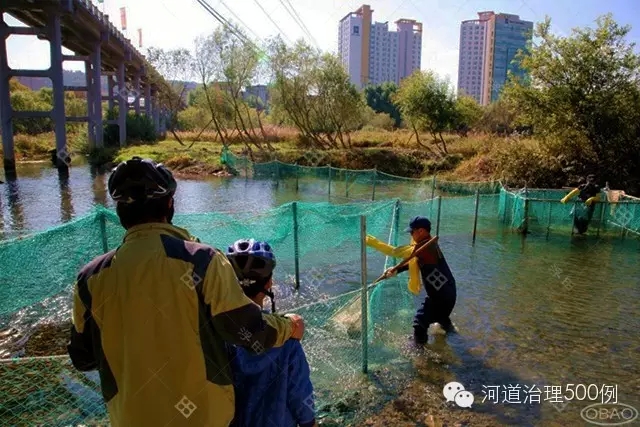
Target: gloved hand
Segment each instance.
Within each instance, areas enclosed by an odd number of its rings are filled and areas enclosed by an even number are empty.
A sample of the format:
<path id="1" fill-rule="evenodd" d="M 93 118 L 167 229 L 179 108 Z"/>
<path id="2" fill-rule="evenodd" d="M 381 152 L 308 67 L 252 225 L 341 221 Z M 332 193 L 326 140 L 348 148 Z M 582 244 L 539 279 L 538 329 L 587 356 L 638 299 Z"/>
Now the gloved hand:
<path id="1" fill-rule="evenodd" d="M 588 198 L 585 202 L 586 205 L 589 206 L 595 202 L 596 201 L 596 197 L 590 197 L 592 198 Z"/>
<path id="2" fill-rule="evenodd" d="M 303 339 L 305 328 L 304 319 L 300 315 L 293 313 L 289 314 L 285 314 L 285 317 L 287 317 L 291 320 L 292 324 L 292 333 L 291 338 L 299 340 Z"/>
<path id="3" fill-rule="evenodd" d="M 389 268 L 384 271 L 384 276 L 388 278 L 391 277 L 393 277 L 397 275 L 397 271 L 392 267 Z"/>

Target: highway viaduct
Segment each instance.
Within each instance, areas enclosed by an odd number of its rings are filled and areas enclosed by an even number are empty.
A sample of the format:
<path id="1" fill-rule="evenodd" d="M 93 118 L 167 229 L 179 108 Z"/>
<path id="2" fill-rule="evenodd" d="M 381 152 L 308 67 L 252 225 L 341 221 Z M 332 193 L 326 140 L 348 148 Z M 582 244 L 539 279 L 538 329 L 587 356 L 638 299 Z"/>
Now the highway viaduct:
<path id="1" fill-rule="evenodd" d="M 70 154 L 67 150 L 67 138 L 65 126 L 66 122 L 88 122 L 89 147 L 104 147 L 103 123 L 116 124 L 119 128 L 119 142 L 122 147 L 126 144 L 126 115 L 131 108 L 138 114 L 143 108 L 146 115 L 153 118 L 157 131 L 161 130 L 161 115 L 157 100 L 158 92 L 157 82 L 162 78 L 143 56 L 109 20 L 108 15 L 103 14 L 88 0 L 0 0 L 0 14 L 7 13 L 24 23 L 29 27 L 10 27 L 2 17 L 0 21 L 0 125 L 3 145 L 5 174 L 15 176 L 16 169 L 12 120 L 17 118 L 47 117 L 52 119 L 55 127 L 56 167 L 66 170 L 70 162 Z M 53 107 L 51 111 L 16 111 L 11 108 L 9 82 L 13 76 L 44 77 L 51 79 L 53 92 Z M 22 35 L 33 35 L 50 42 L 50 68 L 45 70 L 11 69 L 8 64 L 6 40 L 11 34 Z M 87 116 L 67 117 L 65 113 L 64 96 L 66 91 L 87 91 Z M 86 68 L 86 86 L 64 86 L 63 78 L 63 61 L 83 61 Z M 103 100 L 108 100 L 109 108 L 126 106 L 119 109 L 117 120 L 103 121 Z M 109 89 L 107 96 L 102 95 L 101 80 L 104 75 L 107 80 Z M 72 55 L 63 55 L 62 46 L 75 53 Z M 133 105 L 129 101 L 130 97 L 134 98 Z"/>

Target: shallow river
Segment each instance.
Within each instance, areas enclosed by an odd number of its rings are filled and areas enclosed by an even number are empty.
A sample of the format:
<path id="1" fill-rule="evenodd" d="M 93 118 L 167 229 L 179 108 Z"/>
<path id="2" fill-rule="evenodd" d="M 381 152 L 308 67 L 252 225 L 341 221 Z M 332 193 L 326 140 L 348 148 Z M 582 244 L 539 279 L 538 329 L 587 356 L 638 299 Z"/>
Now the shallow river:
<path id="1" fill-rule="evenodd" d="M 419 376 L 444 383 L 455 378 L 476 396 L 471 411 L 490 412 L 503 425 L 590 425 L 580 417 L 581 409 L 602 399 L 602 390 L 617 387 L 617 401 L 640 409 L 640 273 L 638 240 L 610 237 L 598 239 L 593 233 L 583 237 L 530 235 L 524 239 L 486 218 L 479 221 L 477 241 L 472 244 L 473 210 L 464 221 L 456 217 L 455 226 L 447 226 L 449 215 L 444 208 L 441 217 L 441 246 L 458 281 L 458 299 L 453 318 L 461 333 L 432 345 L 428 356 L 413 354 L 406 346 L 412 315 L 421 298 L 400 307 L 396 301 L 407 301 L 405 276 L 386 283 L 372 320 L 379 333 L 369 347 L 370 369 L 391 365 L 399 387 L 409 378 Z M 20 168 L 18 180 L 0 185 L 0 239 L 6 239 L 54 226 L 90 212 L 96 203 L 114 207 L 106 194 L 105 175 L 82 166 L 72 168 L 68 179 L 59 179 L 57 171 L 46 165 L 29 165 Z M 200 181 L 181 180 L 176 198 L 177 213 L 193 213 L 213 211 L 255 213 L 293 201 L 349 203 L 336 189 L 330 200 L 324 180 L 299 182 L 299 192 L 291 182 L 254 181 L 237 178 Z M 291 261 L 284 262 L 277 286 L 283 309 L 358 288 L 360 265 L 348 260 L 328 267 L 321 290 L 312 274 L 301 267 L 301 295 L 294 295 Z M 335 358 L 335 353 L 348 352 L 323 331 L 310 329 L 309 359 L 315 370 L 314 381 L 321 394 L 323 389 L 335 388 L 341 373 L 358 367 L 359 354 Z M 30 328 L 44 316 L 60 321 L 68 318 L 69 299 L 67 291 L 34 308 L 26 308 L 0 322 L 0 327 Z M 561 387 L 566 397 L 572 387 L 578 395 L 565 404 L 552 404 L 551 386 Z M 384 258 L 373 255 L 368 261 L 368 277 L 370 281 L 382 272 Z M 377 199 L 391 194 L 402 197 L 409 189 L 398 184 L 379 189 Z M 510 396 L 501 391 L 496 396 L 484 396 L 497 388 L 513 390 Z M 536 395 L 539 388 L 540 403 L 522 401 Z M 318 235 L 319 243 L 332 237 Z M 583 401 L 583 387 L 589 396 Z"/>

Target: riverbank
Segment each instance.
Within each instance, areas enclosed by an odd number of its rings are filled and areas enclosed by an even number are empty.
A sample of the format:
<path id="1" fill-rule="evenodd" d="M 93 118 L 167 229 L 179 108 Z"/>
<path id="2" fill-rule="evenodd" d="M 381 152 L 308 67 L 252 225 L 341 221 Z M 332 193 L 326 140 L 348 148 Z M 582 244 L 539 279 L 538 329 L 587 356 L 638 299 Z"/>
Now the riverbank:
<path id="1" fill-rule="evenodd" d="M 254 162 L 265 162 L 276 160 L 286 163 L 308 166 L 321 166 L 330 165 L 337 168 L 354 169 L 374 169 L 393 175 L 416 178 L 437 175 L 443 179 L 457 181 L 484 181 L 501 178 L 503 174 L 499 154 L 511 144 L 511 140 L 482 134 L 465 137 L 446 135 L 447 153 L 441 152 L 431 142 L 431 137 L 425 134 L 421 139 L 423 146 L 418 145 L 411 133 L 405 130 L 388 131 L 382 130 L 358 131 L 351 135 L 351 148 L 318 151 L 313 156 L 309 154 L 312 149 L 299 141 L 295 131 L 283 128 L 271 131 L 269 146 L 263 142 L 264 151 L 252 148 Z M 183 144 L 174 139 L 169 139 L 152 144 L 132 144 L 122 149 L 110 148 L 89 152 L 84 134 L 69 135 L 68 143 L 75 162 L 84 158 L 100 163 L 111 161 L 117 162 L 135 155 L 151 158 L 164 163 L 182 177 L 200 178 L 215 175 L 227 175 L 226 169 L 220 162 L 221 144 L 213 134 L 203 134 L 196 140 L 196 134 L 180 133 Z M 16 135 L 15 140 L 16 159 L 20 162 L 40 160 L 47 161 L 50 157 L 49 151 L 54 147 L 54 134 L 43 134 L 38 136 Z M 246 146 L 240 142 L 230 142 L 230 150 L 237 155 L 242 155 Z M 525 144 L 535 144 L 534 140 Z"/>

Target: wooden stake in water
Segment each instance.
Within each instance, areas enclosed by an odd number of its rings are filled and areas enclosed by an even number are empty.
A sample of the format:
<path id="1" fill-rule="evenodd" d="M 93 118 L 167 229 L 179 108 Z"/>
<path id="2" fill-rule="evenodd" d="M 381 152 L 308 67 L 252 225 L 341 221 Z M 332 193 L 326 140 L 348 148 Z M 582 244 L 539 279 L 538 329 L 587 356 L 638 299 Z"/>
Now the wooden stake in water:
<path id="1" fill-rule="evenodd" d="M 475 206 L 474 221 L 473 230 L 472 243 L 475 243 L 476 238 L 477 224 L 478 219 L 479 203 L 479 195 L 480 197 L 479 189 L 476 189 Z"/>
<path id="2" fill-rule="evenodd" d="M 361 215 L 360 220 L 361 256 L 361 329 L 362 351 L 362 373 L 368 373 L 368 297 L 367 274 L 366 245 L 366 216 Z"/>
<path id="3" fill-rule="evenodd" d="M 299 244 L 298 229 L 297 206 L 297 202 L 292 202 L 293 225 L 294 247 L 294 258 L 295 280 L 295 289 L 298 290 L 300 286 L 299 267 Z"/>

